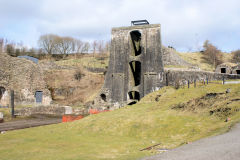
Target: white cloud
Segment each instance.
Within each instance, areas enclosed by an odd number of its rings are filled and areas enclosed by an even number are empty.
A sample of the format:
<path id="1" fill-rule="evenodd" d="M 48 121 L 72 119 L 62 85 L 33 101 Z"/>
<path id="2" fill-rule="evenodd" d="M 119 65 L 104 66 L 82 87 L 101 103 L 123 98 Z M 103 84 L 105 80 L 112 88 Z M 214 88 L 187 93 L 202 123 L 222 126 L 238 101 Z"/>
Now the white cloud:
<path id="1" fill-rule="evenodd" d="M 41 34 L 50 33 L 72 36 L 84 39 L 110 39 L 111 27 L 125 26 L 130 25 L 130 20 L 143 19 L 147 19 L 151 23 L 161 23 L 162 27 L 162 42 L 166 45 L 171 45 L 178 49 L 187 50 L 191 48 L 198 48 L 204 40 L 208 39 L 221 49 L 226 50 L 239 49 L 240 23 L 239 19 L 240 15 L 240 1 L 236 0 L 185 0 L 121 0 L 117 1 L 111 0 L 103 0 L 99 1 L 95 0 L 40 0 L 36 1 L 28 0 L 0 0 L 0 36 L 23 41 L 31 45 L 36 45 L 37 39 Z M 26 28 L 23 27 L 25 23 Z M 8 27 L 13 25 L 13 27 Z"/>

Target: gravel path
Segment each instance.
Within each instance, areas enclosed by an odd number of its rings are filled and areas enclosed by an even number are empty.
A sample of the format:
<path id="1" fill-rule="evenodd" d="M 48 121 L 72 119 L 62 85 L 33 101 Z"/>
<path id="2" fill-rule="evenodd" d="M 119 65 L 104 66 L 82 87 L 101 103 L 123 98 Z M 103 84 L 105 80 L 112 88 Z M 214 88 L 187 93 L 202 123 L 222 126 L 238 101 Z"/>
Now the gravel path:
<path id="1" fill-rule="evenodd" d="M 62 119 L 60 118 L 55 117 L 51 117 L 40 115 L 42 116 L 37 116 L 31 119 L 21 120 L 12 121 L 8 122 L 0 123 L 0 132 L 3 131 L 15 130 L 20 129 L 35 127 L 40 126 L 52 124 L 61 123 Z"/>
<path id="2" fill-rule="evenodd" d="M 165 152 L 161 154 L 150 157 L 143 158 L 142 160 L 240 160 L 240 124 L 237 124 L 228 132 L 224 134 L 212 137 L 205 138 L 190 144 L 184 145 L 175 149 Z"/>

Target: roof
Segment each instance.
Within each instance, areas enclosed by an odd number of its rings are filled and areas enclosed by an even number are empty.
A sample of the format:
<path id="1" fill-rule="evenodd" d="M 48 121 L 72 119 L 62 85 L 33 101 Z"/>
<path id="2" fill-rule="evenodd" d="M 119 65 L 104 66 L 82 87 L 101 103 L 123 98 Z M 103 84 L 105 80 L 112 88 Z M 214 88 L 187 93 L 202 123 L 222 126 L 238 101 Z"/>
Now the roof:
<path id="1" fill-rule="evenodd" d="M 18 56 L 18 58 L 24 58 L 30 60 L 35 63 L 38 64 L 38 59 L 30 56 Z"/>

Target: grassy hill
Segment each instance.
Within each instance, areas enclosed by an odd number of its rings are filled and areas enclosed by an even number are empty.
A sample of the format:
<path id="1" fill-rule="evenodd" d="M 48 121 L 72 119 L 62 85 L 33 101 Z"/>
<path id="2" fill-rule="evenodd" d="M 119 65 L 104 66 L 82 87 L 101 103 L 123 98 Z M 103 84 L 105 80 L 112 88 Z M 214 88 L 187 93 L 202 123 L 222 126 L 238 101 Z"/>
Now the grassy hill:
<path id="1" fill-rule="evenodd" d="M 240 95 L 240 84 L 234 84 L 223 85 L 219 84 L 213 84 L 205 86 L 199 84 L 197 88 L 181 88 L 177 90 L 171 87 L 165 87 L 159 91 L 150 94 L 142 99 L 138 104 L 131 106 L 127 106 L 117 110 L 96 115 L 91 115 L 81 120 L 73 122 L 27 129 L 7 132 L 4 134 L 0 134 L 0 154 L 1 160 L 44 160 L 70 160 L 108 159 L 131 160 L 157 153 L 157 149 L 162 148 L 166 148 L 170 149 L 204 137 L 219 134 L 228 130 L 232 125 L 240 120 L 240 103 L 239 99 Z M 141 149 L 160 143 L 161 144 L 149 151 L 140 151 Z M 228 116 L 232 119 L 228 122 L 224 122 Z M 231 93 L 225 93 L 227 88 L 231 89 Z"/>
<path id="2" fill-rule="evenodd" d="M 191 53 L 185 52 L 179 53 L 181 52 L 177 52 L 180 56 L 182 58 L 186 61 L 190 63 L 198 66 L 201 70 L 210 71 L 215 71 L 215 66 L 214 68 L 213 64 L 208 63 L 204 57 L 204 55 L 203 54 L 199 52 L 195 52 Z M 223 62 L 230 62 L 232 57 L 233 56 L 229 53 L 223 53 Z"/>

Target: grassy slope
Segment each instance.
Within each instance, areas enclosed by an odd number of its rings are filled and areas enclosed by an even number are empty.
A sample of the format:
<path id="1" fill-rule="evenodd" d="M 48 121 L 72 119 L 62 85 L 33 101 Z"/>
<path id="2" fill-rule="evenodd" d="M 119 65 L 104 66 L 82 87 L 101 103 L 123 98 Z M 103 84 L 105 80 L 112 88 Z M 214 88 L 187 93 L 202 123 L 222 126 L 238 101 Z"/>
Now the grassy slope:
<path id="1" fill-rule="evenodd" d="M 178 51 L 178 53 L 181 57 L 182 58 L 188 62 L 192 64 L 197 65 L 200 69 L 208 71 L 215 71 L 215 67 L 211 64 L 208 63 L 204 58 L 203 54 L 199 52 L 191 53 L 179 53 Z M 231 60 L 231 54 L 229 53 L 223 53 L 223 61 L 226 62 L 230 62 Z"/>
<path id="2" fill-rule="evenodd" d="M 89 55 L 78 59 L 71 59 L 58 61 L 56 62 L 58 65 L 67 66 L 80 66 L 78 65 L 91 68 L 106 68 L 108 65 L 108 59 L 109 61 L 108 57 L 102 58 L 98 56 L 92 57 L 94 56 Z"/>
<path id="3" fill-rule="evenodd" d="M 214 115 L 210 116 L 208 110 L 221 107 L 239 108 L 239 101 L 234 102 L 227 104 L 232 99 L 240 97 L 240 85 L 222 85 L 212 84 L 207 86 L 198 86 L 198 88 L 183 88 L 176 90 L 170 87 L 166 87 L 145 97 L 137 105 L 129 106 L 111 112 L 107 112 L 96 115 L 92 115 L 78 121 L 74 122 L 15 131 L 6 132 L 6 134 L 0 134 L 0 154 L 1 160 L 29 160 L 31 159 L 38 160 L 42 159 L 47 160 L 69 160 L 77 159 L 81 160 L 98 159 L 111 159 L 130 160 L 153 154 L 154 150 L 150 151 L 139 151 L 139 150 L 157 143 L 161 143 L 160 148 L 173 148 L 190 141 L 193 141 L 208 136 L 225 132 L 230 125 L 240 120 L 240 111 L 232 115 L 229 123 L 224 122 L 225 118 Z M 231 88 L 231 93 L 222 95 L 211 100 L 211 103 L 206 103 L 203 109 L 194 112 L 188 110 L 178 111 L 171 109 L 172 106 L 181 103 L 185 103 L 203 96 L 211 92 L 225 92 L 226 88 Z M 158 103 L 154 99 L 161 94 Z"/>

